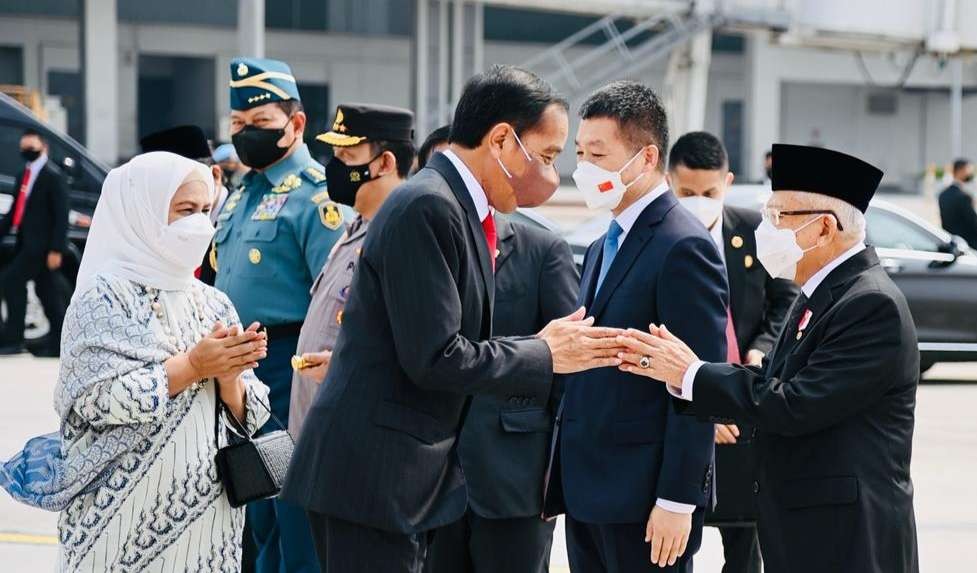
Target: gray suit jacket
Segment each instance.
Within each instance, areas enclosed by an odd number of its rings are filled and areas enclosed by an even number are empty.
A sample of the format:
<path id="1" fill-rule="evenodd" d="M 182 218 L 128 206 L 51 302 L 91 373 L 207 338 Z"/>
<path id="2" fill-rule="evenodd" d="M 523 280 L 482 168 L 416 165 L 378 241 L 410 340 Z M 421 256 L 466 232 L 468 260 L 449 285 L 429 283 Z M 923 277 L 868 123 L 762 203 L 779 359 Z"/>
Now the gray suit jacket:
<path id="1" fill-rule="evenodd" d="M 457 440 L 470 402 L 469 394 L 494 393 L 504 396 L 535 393 L 551 385 L 552 359 L 546 343 L 534 337 L 491 339 L 494 279 L 483 229 L 470 195 L 456 169 L 439 153 L 415 176 L 392 193 L 371 224 L 353 280 L 328 375 L 318 391 L 298 441 L 280 497 L 313 512 L 383 530 L 404 533 L 426 531 L 457 520 L 467 508 L 467 489 L 457 456 Z"/>
<path id="2" fill-rule="evenodd" d="M 556 376 L 552 385 L 540 385 L 535 392 L 494 396 L 487 395 L 474 398 L 460 439 L 460 455 L 468 486 L 470 506 L 475 513 L 483 517 L 496 519 L 537 516 L 542 513 L 542 487 L 555 411 L 562 395 L 562 379 Z M 494 334 L 504 336 L 530 335 L 537 332 L 552 320 L 572 313 L 576 307 L 579 279 L 569 246 L 563 239 L 545 230 L 497 217 L 499 252 L 496 264 Z"/>

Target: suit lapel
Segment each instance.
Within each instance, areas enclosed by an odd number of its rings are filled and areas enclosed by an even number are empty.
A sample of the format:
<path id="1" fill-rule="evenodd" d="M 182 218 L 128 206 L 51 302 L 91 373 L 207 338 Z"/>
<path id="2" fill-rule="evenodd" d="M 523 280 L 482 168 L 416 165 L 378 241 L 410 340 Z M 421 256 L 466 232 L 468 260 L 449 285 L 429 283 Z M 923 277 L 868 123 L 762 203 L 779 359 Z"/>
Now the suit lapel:
<path id="1" fill-rule="evenodd" d="M 769 372 L 773 375 L 778 374 L 787 358 L 796 346 L 826 315 L 836 299 L 853 279 L 870 268 L 879 264 L 878 258 L 873 248 L 867 248 L 846 261 L 832 271 L 816 289 L 811 298 L 799 308 L 793 309 L 779 339 L 771 360 Z M 798 327 L 807 311 L 811 312 L 804 329 L 800 333 Z"/>
<path id="2" fill-rule="evenodd" d="M 496 217 L 497 243 L 496 272 L 497 274 L 509 257 L 517 247 L 518 240 L 516 242 L 513 225 L 507 217 L 503 216 L 501 217 Z"/>
<path id="3" fill-rule="evenodd" d="M 465 211 L 470 233 L 470 238 L 475 246 L 477 253 L 479 265 L 486 291 L 490 316 L 494 311 L 494 276 L 489 255 L 485 233 L 470 194 L 461 176 L 450 160 L 439 152 L 426 165 L 442 175 L 448 183 L 452 192 Z"/>
<path id="4" fill-rule="evenodd" d="M 644 249 L 646 244 L 654 234 L 654 228 L 678 202 L 671 192 L 667 192 L 646 207 L 626 236 L 624 242 L 620 247 L 595 298 L 589 314 L 597 317 L 606 306 L 612 294 L 620 284 L 639 255 Z"/>
<path id="5" fill-rule="evenodd" d="M 600 261 L 602 256 L 600 251 L 603 240 L 603 235 L 593 245 L 588 253 L 588 255 L 593 251 L 593 255 L 585 257 L 584 265 L 581 275 L 581 283 L 578 298 L 577 307 L 583 306 L 587 308 L 589 317 L 593 293 Z"/>

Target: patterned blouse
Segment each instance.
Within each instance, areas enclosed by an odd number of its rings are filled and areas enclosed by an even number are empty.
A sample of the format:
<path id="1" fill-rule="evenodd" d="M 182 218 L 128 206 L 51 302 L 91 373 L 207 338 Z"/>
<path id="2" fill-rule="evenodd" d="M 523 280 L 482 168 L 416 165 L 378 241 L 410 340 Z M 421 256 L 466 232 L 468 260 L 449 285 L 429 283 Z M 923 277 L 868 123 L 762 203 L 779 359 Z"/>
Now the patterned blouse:
<path id="1" fill-rule="evenodd" d="M 60 517 L 61 570 L 103 572 L 240 571 L 243 510 L 231 508 L 215 472 L 215 381 L 199 382 L 170 398 L 164 361 L 184 348 L 189 348 L 220 319 L 225 325 L 238 324 L 238 316 L 225 294 L 196 281 L 186 291 L 159 291 L 162 312 L 153 308 L 154 292 L 129 280 L 101 275 L 89 291 L 78 296 L 69 308 L 63 331 L 61 376 L 54 403 L 62 416 L 61 439 L 62 455 L 69 460 L 90 460 L 98 477 L 67 504 Z M 246 430 L 253 433 L 267 420 L 268 390 L 249 370 L 244 376 L 246 387 Z"/>

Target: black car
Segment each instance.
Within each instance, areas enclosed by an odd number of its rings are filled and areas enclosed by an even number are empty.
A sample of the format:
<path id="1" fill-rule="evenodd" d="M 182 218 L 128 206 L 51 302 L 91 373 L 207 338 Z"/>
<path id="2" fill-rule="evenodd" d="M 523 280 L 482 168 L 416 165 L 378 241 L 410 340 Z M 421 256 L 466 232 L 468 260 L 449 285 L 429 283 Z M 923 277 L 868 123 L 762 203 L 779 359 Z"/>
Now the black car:
<path id="1" fill-rule="evenodd" d="M 30 128 L 42 134 L 49 146 L 49 160 L 55 163 L 65 175 L 69 190 L 69 245 L 63 259 L 62 274 L 70 285 L 74 283 L 91 220 L 107 171 L 107 167 L 91 156 L 83 146 L 69 136 L 49 126 L 12 98 L 0 93 L 0 216 L 5 215 L 12 206 L 16 191 L 16 184 L 24 169 L 24 163 L 19 154 L 19 141 L 23 132 Z M 44 333 L 43 315 L 32 296 L 28 309 L 28 338 L 36 338 Z"/>
<path id="2" fill-rule="evenodd" d="M 925 372 L 937 362 L 977 361 L 977 252 L 970 249 L 962 239 L 948 234 L 906 210 L 882 200 L 874 200 L 866 213 L 868 243 L 876 248 L 882 265 L 906 296 L 917 327 L 921 357 L 921 370 Z M 585 222 L 564 236 L 569 241 L 579 266 L 589 245 L 604 233 L 610 221 L 610 214 L 603 214 Z M 742 206 L 758 207 L 763 201 L 745 200 L 741 196 L 731 201 Z"/>

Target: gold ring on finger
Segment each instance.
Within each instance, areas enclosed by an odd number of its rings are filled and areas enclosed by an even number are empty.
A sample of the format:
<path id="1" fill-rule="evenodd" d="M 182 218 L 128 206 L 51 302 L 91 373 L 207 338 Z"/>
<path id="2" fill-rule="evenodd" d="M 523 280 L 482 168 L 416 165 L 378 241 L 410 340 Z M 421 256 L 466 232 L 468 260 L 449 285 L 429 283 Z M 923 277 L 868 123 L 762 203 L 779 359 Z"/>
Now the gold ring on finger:
<path id="1" fill-rule="evenodd" d="M 646 369 L 650 368 L 651 364 L 651 360 L 649 356 L 642 356 L 639 361 L 639 365 L 642 369 Z"/>

